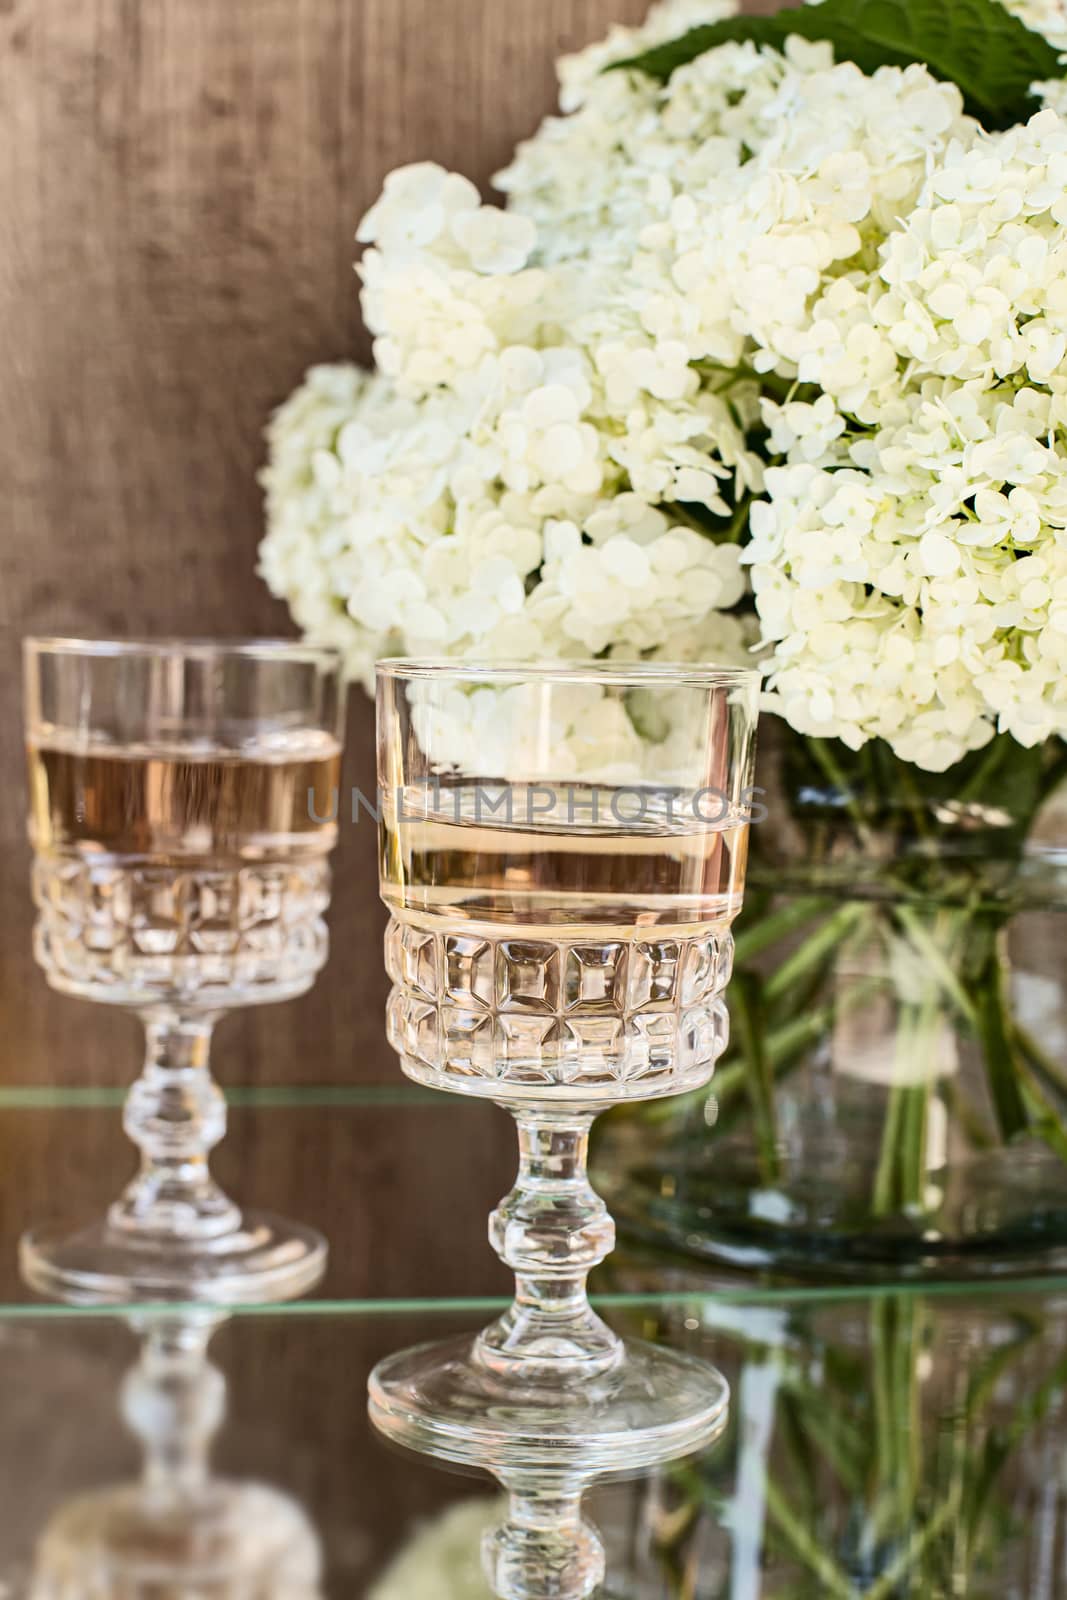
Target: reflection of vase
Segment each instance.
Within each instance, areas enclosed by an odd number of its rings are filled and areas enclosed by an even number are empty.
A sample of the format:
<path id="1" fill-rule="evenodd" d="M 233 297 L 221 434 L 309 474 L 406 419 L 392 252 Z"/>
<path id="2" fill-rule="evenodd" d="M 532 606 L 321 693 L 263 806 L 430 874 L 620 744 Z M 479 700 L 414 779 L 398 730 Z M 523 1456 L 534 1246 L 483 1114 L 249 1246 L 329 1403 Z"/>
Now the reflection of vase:
<path id="1" fill-rule="evenodd" d="M 949 774 L 919 774 L 881 753 L 851 756 L 798 741 L 773 747 L 761 770 L 770 817 L 756 833 L 750 902 L 738 926 L 736 974 L 729 993 L 734 1039 L 710 1090 L 672 1108 L 614 1115 L 597 1152 L 598 1182 L 623 1225 L 734 1263 L 826 1268 L 884 1264 L 897 1270 L 984 1270 L 1067 1245 L 1067 829 L 1057 751 L 1026 751 L 1000 740 Z"/>
<path id="2" fill-rule="evenodd" d="M 1062 1555 L 1067 1524 L 1064 1463 L 1067 1386 L 1067 1341 L 1062 1304 L 1049 1297 L 930 1297 L 906 1292 L 768 1304 L 738 1308 L 709 1296 L 684 1308 L 690 1344 L 721 1362 L 733 1389 L 732 1421 L 724 1444 L 711 1453 L 658 1472 L 654 1479 L 601 1491 L 591 1505 L 607 1544 L 613 1595 L 630 1600 L 1022 1600 L 1058 1600 L 1065 1593 Z"/>

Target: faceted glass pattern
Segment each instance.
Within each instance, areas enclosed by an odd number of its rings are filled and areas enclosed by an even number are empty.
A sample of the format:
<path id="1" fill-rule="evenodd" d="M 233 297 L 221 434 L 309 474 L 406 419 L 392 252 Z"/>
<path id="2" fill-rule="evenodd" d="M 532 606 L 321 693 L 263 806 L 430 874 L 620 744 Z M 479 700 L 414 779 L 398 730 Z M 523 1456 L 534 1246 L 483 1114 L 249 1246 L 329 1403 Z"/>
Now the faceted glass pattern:
<path id="1" fill-rule="evenodd" d="M 324 915 L 329 902 L 330 870 L 326 860 L 248 865 L 228 870 L 193 865 L 183 870 L 113 861 L 98 865 L 79 855 L 51 854 L 34 859 L 33 888 L 39 915 L 35 933 L 35 955 L 54 986 L 97 1000 L 140 1005 L 159 997 L 227 1007 L 251 999 L 280 999 L 304 991 L 327 959 L 328 938 Z"/>
<path id="2" fill-rule="evenodd" d="M 394 985 L 388 1006 L 389 1037 L 410 1075 L 462 1091 L 487 1094 L 526 1089 L 563 1091 L 568 1098 L 605 1087 L 612 1099 L 673 1093 L 705 1081 L 728 1038 L 727 1010 L 721 996 L 731 973 L 732 939 L 727 930 L 693 936 L 597 942 L 496 937 L 440 931 L 393 918 L 386 933 L 386 967 Z"/>

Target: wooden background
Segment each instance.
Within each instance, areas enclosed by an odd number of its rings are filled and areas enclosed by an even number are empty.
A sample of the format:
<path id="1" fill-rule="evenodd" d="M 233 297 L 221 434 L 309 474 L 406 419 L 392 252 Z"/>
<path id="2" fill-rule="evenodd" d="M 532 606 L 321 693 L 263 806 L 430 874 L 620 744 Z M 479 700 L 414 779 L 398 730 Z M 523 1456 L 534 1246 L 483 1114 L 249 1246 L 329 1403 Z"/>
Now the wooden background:
<path id="1" fill-rule="evenodd" d="M 291 631 L 287 615 L 253 574 L 263 515 L 256 479 L 265 420 L 313 362 L 365 353 L 352 265 L 356 224 L 393 165 L 429 157 L 484 182 L 555 102 L 554 57 L 644 13 L 641 0 L 0 0 L 0 772 L 0 1086 L 127 1084 L 140 1054 L 137 1023 L 122 1014 L 50 994 L 31 958 L 18 644 L 23 633 L 250 635 Z M 337 862 L 332 963 L 306 999 L 228 1018 L 220 1028 L 215 1061 L 223 1084 L 397 1083 L 382 1027 L 383 988 L 372 830 L 347 828 Z M 62 1163 L 72 1204 L 83 1183 L 100 1202 L 107 1171 L 126 1161 L 115 1111 L 64 1126 L 0 1120 L 0 1163 L 31 1214 Z M 372 786 L 372 711 L 359 690 L 353 694 L 345 782 Z M 235 1130 L 226 1165 L 255 1163 L 263 1141 Z M 351 1158 L 340 1143 L 322 1178 L 345 1182 Z M 277 1169 L 264 1152 L 262 1188 Z"/>

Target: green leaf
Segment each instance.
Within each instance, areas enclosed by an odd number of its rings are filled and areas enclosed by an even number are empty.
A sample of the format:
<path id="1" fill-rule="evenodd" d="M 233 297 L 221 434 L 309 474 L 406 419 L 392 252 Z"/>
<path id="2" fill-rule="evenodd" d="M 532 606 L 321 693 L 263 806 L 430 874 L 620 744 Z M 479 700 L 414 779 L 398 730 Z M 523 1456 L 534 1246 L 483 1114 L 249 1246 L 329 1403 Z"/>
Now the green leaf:
<path id="1" fill-rule="evenodd" d="M 781 49 L 790 34 L 831 43 L 836 61 L 852 61 L 869 75 L 882 65 L 924 64 L 935 77 L 959 85 L 968 111 L 988 128 L 1000 128 L 1025 119 L 1038 108 L 1029 90 L 1033 81 L 1063 77 L 1065 71 L 1053 46 L 1006 9 L 1000 0 L 825 0 L 821 3 L 764 16 L 742 16 L 693 29 L 685 35 L 611 67 L 637 69 L 665 82 L 677 68 L 724 43 L 748 41 Z"/>

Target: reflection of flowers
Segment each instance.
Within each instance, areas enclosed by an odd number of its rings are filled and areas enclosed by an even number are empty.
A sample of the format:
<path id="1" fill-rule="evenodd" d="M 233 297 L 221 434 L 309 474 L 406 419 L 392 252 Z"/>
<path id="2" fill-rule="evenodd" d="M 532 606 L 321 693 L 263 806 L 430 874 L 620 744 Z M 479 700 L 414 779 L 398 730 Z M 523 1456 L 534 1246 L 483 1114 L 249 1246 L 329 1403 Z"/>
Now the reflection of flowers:
<path id="1" fill-rule="evenodd" d="M 547 700 L 539 682 L 520 682 L 505 687 L 460 685 L 430 681 L 407 685 L 413 731 L 435 771 L 493 775 L 514 783 L 584 784 L 673 786 L 690 792 L 713 786 L 717 775 L 709 766 L 707 731 L 699 719 L 685 716 L 691 704 L 668 684 L 628 692 L 624 698 L 596 683 L 558 683 Z M 689 815 L 700 817 L 690 798 Z M 735 803 L 746 796 L 731 795 Z"/>
<path id="2" fill-rule="evenodd" d="M 706 1333 L 719 1360 L 730 1346 L 734 1446 L 667 1470 L 649 1505 L 655 1592 L 678 1600 L 694 1594 L 693 1574 L 699 1570 L 702 1595 L 808 1600 L 881 1600 L 909 1596 L 1037 1594 L 1033 1578 L 1044 1552 L 1062 1537 L 1063 1508 L 1058 1486 L 1067 1357 L 1055 1307 L 1022 1297 L 967 1304 L 963 1310 L 909 1293 L 876 1294 L 858 1311 L 827 1295 L 822 1307 L 794 1308 L 781 1328 L 721 1329 L 717 1312 L 704 1310 Z"/>
<path id="3" fill-rule="evenodd" d="M 483 1574 L 481 1564 L 481 1542 L 483 1534 L 500 1521 L 504 1502 L 482 1498 L 460 1502 L 421 1528 L 395 1558 L 385 1574 L 370 1591 L 368 1600 L 492 1600 L 492 1593 Z"/>

